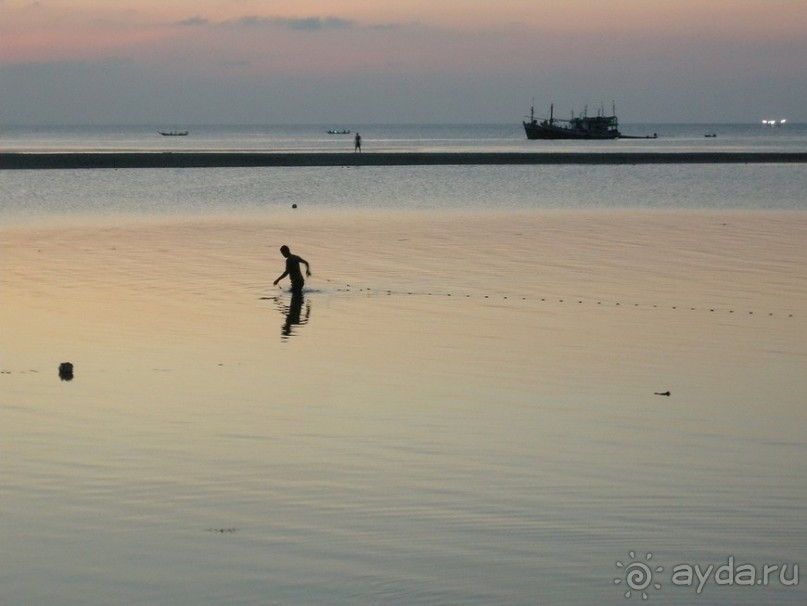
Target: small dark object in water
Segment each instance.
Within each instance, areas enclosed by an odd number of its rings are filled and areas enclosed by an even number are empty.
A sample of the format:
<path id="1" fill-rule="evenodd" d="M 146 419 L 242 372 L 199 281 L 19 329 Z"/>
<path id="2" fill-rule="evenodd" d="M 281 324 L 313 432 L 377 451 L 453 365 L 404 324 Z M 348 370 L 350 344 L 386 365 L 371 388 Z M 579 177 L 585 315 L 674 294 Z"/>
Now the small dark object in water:
<path id="1" fill-rule="evenodd" d="M 668 396 L 668 398 L 671 394 L 671 392 L 669 390 L 665 392 L 655 392 L 654 395 L 661 396 Z"/>
<path id="2" fill-rule="evenodd" d="M 228 533 L 232 534 L 238 532 L 239 528 L 230 527 L 228 528 L 208 528 L 207 530 L 208 532 L 217 533 Z"/>
<path id="3" fill-rule="evenodd" d="M 70 381 L 74 378 L 73 371 L 73 364 L 69 362 L 62 362 L 59 367 L 59 376 L 62 381 Z"/>
<path id="4" fill-rule="evenodd" d="M 296 209 L 297 208 L 297 204 L 295 203 L 293 203 L 292 206 L 293 209 Z"/>

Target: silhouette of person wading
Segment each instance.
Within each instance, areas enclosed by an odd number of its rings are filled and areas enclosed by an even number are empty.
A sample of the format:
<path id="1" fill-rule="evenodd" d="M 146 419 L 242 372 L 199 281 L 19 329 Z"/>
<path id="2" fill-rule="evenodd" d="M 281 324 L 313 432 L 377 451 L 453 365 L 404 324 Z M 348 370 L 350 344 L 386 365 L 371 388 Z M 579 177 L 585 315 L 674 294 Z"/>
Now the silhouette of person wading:
<path id="1" fill-rule="evenodd" d="M 288 276 L 291 282 L 291 289 L 292 293 L 301 294 L 305 282 L 302 274 L 300 265 L 303 264 L 306 266 L 306 276 L 310 277 L 311 275 L 309 263 L 300 257 L 291 253 L 288 245 L 284 245 L 280 247 L 281 254 L 285 257 L 286 261 L 285 271 L 272 283 L 276 286 L 282 279 Z"/>
<path id="2" fill-rule="evenodd" d="M 361 137 L 359 133 L 357 132 L 354 139 L 354 152 L 361 152 Z"/>

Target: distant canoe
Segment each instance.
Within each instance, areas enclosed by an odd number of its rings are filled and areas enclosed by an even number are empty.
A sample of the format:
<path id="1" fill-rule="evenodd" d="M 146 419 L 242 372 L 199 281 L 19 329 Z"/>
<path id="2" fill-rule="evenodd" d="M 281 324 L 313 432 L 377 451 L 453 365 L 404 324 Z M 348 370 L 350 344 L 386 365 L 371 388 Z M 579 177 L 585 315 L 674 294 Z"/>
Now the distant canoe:
<path id="1" fill-rule="evenodd" d="M 189 133 L 189 131 L 157 131 L 163 136 L 187 136 Z"/>
<path id="2" fill-rule="evenodd" d="M 327 134 L 335 134 L 342 135 L 349 134 L 352 132 L 349 129 L 341 130 L 332 129 L 327 131 Z"/>

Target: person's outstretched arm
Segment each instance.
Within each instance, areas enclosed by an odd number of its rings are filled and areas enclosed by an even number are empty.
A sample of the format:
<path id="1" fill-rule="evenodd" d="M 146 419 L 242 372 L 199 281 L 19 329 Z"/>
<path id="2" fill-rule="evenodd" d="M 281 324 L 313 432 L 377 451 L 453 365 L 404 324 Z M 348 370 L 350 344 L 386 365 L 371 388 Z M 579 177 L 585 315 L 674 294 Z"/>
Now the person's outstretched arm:
<path id="1" fill-rule="evenodd" d="M 284 278 L 289 274 L 288 270 L 286 270 L 272 283 L 275 285 L 276 285 Z"/>
<path id="2" fill-rule="evenodd" d="M 306 276 L 309 277 L 311 276 L 310 266 L 308 262 L 304 259 L 301 257 L 297 256 L 298 261 L 306 266 Z"/>

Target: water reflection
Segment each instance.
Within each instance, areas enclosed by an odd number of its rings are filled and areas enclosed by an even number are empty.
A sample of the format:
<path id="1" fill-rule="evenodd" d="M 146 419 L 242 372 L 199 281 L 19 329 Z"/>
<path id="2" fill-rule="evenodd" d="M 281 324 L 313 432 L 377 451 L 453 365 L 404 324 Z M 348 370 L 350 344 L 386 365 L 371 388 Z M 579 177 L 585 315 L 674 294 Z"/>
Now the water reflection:
<path id="1" fill-rule="evenodd" d="M 277 307 L 279 312 L 285 316 L 285 320 L 281 330 L 281 339 L 285 341 L 296 334 L 295 327 L 307 324 L 310 316 L 311 308 L 310 301 L 306 301 L 303 292 L 299 291 L 292 291 L 290 301 L 285 300 L 283 297 L 271 297 Z"/>

